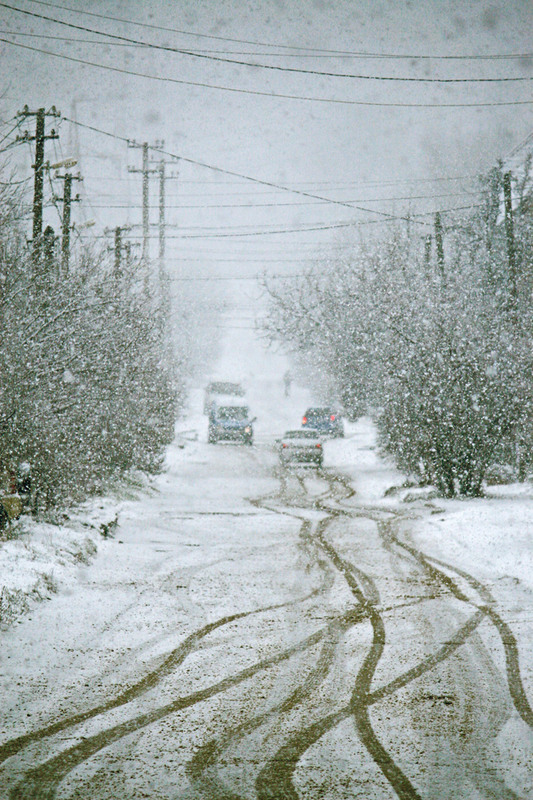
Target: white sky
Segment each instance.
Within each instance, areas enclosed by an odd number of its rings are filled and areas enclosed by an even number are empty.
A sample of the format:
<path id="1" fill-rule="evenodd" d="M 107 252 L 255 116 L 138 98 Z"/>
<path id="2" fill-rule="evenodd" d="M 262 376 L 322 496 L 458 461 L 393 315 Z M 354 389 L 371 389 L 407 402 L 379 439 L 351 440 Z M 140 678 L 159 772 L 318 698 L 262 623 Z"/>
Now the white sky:
<path id="1" fill-rule="evenodd" d="M 393 214 L 452 208 L 477 202 L 471 176 L 486 169 L 526 137 L 533 127 L 533 104 L 466 108 L 371 106 L 288 99 L 157 81 L 88 66 L 0 43 L 4 120 L 8 120 L 27 103 L 31 109 L 55 104 L 65 116 L 136 141 L 164 140 L 168 152 L 235 172 Z M 240 2 L 235 0 L 130 2 L 58 0 L 58 4 L 17 0 L 8 5 L 99 31 L 207 54 L 292 68 L 378 76 L 420 78 L 532 78 L 533 58 L 445 59 L 434 57 L 527 54 L 532 51 L 533 5 L 525 0 L 465 3 L 459 0 L 397 1 L 311 0 Z M 375 220 L 380 216 L 279 191 L 180 161 L 178 178 L 167 183 L 168 263 L 173 277 L 254 275 L 261 271 L 294 273 L 301 270 L 316 251 L 353 235 L 343 228 L 275 235 L 263 231 Z M 145 48 L 102 43 L 103 37 L 0 7 L 2 39 L 62 55 L 161 77 L 250 91 L 372 103 L 495 103 L 532 100 L 531 81 L 453 84 L 377 81 L 271 71 Z M 90 235 L 102 236 L 104 226 L 141 223 L 141 176 L 127 173 L 128 165 L 140 167 L 140 153 L 120 142 L 62 122 L 60 143 L 47 143 L 46 155 L 52 161 L 75 152 L 83 175 L 82 203 L 72 211 L 74 220 L 98 219 Z M 316 49 L 430 57 L 403 59 L 318 55 Z M 31 175 L 28 145 L 13 149 L 12 157 L 22 176 Z M 151 181 L 152 222 L 157 223 L 157 182 Z M 141 22 L 145 27 L 80 13 L 84 11 Z M 49 222 L 58 227 L 57 212 L 49 209 Z M 96 41 L 74 43 L 40 36 Z M 145 24 L 180 30 L 188 34 L 150 28 Z M 461 180 L 430 182 L 426 179 L 450 177 Z M 245 237 L 226 236 L 238 232 L 254 233 Z M 400 198 L 430 195 L 410 202 Z M 157 240 L 152 241 L 152 256 L 157 254 Z M 244 44 L 227 39 L 244 40 L 263 44 Z"/>

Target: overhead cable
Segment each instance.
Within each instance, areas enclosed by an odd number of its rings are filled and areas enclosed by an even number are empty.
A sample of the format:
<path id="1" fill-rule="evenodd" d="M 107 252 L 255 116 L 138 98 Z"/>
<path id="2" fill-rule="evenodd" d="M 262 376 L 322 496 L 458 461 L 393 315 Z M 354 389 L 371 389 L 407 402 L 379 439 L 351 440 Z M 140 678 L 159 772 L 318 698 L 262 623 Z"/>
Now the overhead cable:
<path id="1" fill-rule="evenodd" d="M 206 88 L 240 94 L 273 98 L 353 106 L 404 108 L 472 108 L 516 106 L 533 104 L 533 100 L 493 101 L 489 102 L 439 103 L 380 102 L 317 97 L 252 90 L 194 81 L 188 81 L 165 76 L 156 76 L 140 72 L 102 64 L 83 59 L 65 55 L 0 38 L 0 42 L 19 48 L 75 63 L 121 74 L 129 75 L 159 82 Z"/>
<path id="2" fill-rule="evenodd" d="M 32 3 L 69 12 L 149 29 L 182 35 L 219 41 L 265 47 L 275 47 L 281 49 L 318 53 L 328 56 L 339 56 L 364 57 L 392 59 L 449 60 L 485 60 L 518 59 L 531 58 L 533 53 L 481 54 L 455 55 L 418 54 L 398 54 L 363 51 L 346 51 L 278 43 L 269 43 L 260 41 L 235 38 L 178 29 L 103 14 L 78 8 L 74 8 L 41 0 L 30 0 Z"/>
<path id="3" fill-rule="evenodd" d="M 150 150 L 159 154 L 217 172 L 265 186 L 312 199 L 326 202 L 333 205 L 337 205 L 391 219 L 406 219 L 406 216 L 399 216 L 375 209 L 371 209 L 341 200 L 329 198 L 299 189 L 289 187 L 270 181 L 250 176 L 181 155 L 170 152 L 158 146 L 150 146 Z M 127 143 L 131 141 L 127 138 L 120 136 L 84 123 L 78 122 L 63 115 L 62 119 L 76 125 Z"/>
<path id="4" fill-rule="evenodd" d="M 158 51 L 169 52 L 194 58 L 252 68 L 262 70 L 337 78 L 374 81 L 443 84 L 497 83 L 506 82 L 523 82 L 533 80 L 533 76 L 465 78 L 433 78 L 402 76 L 386 76 L 332 72 L 268 64 L 232 59 L 224 56 L 201 53 L 172 46 L 147 42 L 120 35 L 94 29 L 15 7 L 6 3 L 0 2 L 0 7 L 35 18 L 63 26 L 115 40 L 137 45 Z"/>

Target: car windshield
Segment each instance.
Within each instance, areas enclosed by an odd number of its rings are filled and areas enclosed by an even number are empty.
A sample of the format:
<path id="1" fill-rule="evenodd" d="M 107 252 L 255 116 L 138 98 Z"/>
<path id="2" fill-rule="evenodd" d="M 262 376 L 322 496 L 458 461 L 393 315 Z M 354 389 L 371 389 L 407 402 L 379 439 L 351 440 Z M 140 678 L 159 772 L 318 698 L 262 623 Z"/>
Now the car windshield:
<path id="1" fill-rule="evenodd" d="M 248 408 L 243 406 L 232 406 L 230 407 L 222 407 L 218 409 L 217 415 L 220 420 L 246 420 L 248 416 Z"/>
<path id="2" fill-rule="evenodd" d="M 304 416 L 311 417 L 319 417 L 328 416 L 332 413 L 331 409 L 327 408 L 309 408 Z"/>
<path id="3" fill-rule="evenodd" d="M 319 436 L 318 432 L 310 430 L 294 430 L 292 431 L 287 431 L 284 435 L 283 439 L 299 439 L 297 438 L 306 439 L 315 439 Z"/>
<path id="4" fill-rule="evenodd" d="M 244 391 L 240 385 L 236 383 L 226 382 L 214 382 L 209 384 L 207 388 L 207 392 L 211 394 L 225 394 L 239 396 L 244 396 Z"/>

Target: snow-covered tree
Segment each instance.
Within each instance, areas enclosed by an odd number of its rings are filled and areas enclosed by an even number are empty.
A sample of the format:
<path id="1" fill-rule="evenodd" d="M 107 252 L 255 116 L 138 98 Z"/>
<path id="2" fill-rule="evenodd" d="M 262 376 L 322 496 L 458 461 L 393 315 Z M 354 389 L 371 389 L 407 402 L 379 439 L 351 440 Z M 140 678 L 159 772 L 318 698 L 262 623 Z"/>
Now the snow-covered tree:
<path id="1" fill-rule="evenodd" d="M 69 276 L 62 275 L 54 249 L 36 262 L 29 253 L 21 230 L 16 221 L 16 196 L 11 192 L 0 198 L 0 449 L 3 467 L 13 469 L 22 461 L 30 462 L 34 487 L 41 504 L 48 507 L 101 488 L 107 478 L 133 468 L 155 471 L 159 468 L 164 447 L 172 438 L 178 400 L 182 392 L 173 351 L 160 313 L 142 283 L 113 274 L 107 255 L 86 250 L 74 259 Z"/>
<path id="2" fill-rule="evenodd" d="M 266 330 L 270 338 L 282 338 L 295 352 L 304 352 L 322 373 L 330 373 L 349 413 L 357 413 L 362 406 L 374 410 L 382 446 L 404 470 L 434 484 L 446 495 L 479 495 L 487 468 L 509 451 L 510 443 L 516 443 L 520 451 L 520 469 L 523 473 L 531 450 L 533 401 L 531 336 L 533 329 L 531 306 L 531 218 L 524 215 L 516 221 L 516 253 L 518 276 L 515 303 L 509 278 L 507 244 L 494 204 L 494 184 L 480 213 L 465 220 L 451 220 L 447 233 L 445 273 L 428 264 L 423 246 L 397 228 L 372 244 L 346 253 L 342 261 L 320 265 L 297 284 L 292 281 L 266 282 L 271 301 Z"/>

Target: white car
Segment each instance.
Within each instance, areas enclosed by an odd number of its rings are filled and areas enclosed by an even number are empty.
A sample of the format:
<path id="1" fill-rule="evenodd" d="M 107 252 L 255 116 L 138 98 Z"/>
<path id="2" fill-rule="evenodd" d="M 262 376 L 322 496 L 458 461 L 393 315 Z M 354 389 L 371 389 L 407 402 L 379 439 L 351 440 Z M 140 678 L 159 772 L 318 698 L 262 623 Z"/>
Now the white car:
<path id="1" fill-rule="evenodd" d="M 288 430 L 278 442 L 278 452 L 280 461 L 283 465 L 294 464 L 308 464 L 322 467 L 323 463 L 323 444 L 319 431 L 308 429 Z"/>

